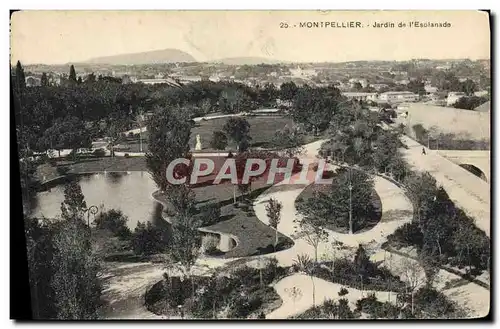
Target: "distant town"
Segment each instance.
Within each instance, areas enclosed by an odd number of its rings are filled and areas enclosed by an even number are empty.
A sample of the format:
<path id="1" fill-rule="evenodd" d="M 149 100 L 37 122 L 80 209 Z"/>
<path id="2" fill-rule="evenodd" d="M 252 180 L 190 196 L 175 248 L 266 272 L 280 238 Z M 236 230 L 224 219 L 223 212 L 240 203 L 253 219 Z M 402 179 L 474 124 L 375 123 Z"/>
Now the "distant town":
<path id="1" fill-rule="evenodd" d="M 435 60 L 418 59 L 403 62 L 387 61 L 363 61 L 340 63 L 327 63 L 232 65 L 221 63 L 202 63 L 192 62 L 186 63 L 123 65 L 99 64 L 74 64 L 78 81 L 84 82 L 90 79 L 112 79 L 123 84 L 131 83 L 181 85 L 192 82 L 204 81 L 238 83 L 251 87 L 263 87 L 269 83 L 277 87 L 287 82 L 292 82 L 299 86 L 308 85 L 316 87 L 332 86 L 338 88 L 348 98 L 372 102 L 377 104 L 386 103 L 393 105 L 408 102 L 417 102 L 429 105 L 453 107 L 472 110 L 489 100 L 491 85 L 489 60 Z M 56 66 L 40 65 L 25 65 L 27 86 L 53 85 L 55 86 L 69 84 L 69 64 Z"/>

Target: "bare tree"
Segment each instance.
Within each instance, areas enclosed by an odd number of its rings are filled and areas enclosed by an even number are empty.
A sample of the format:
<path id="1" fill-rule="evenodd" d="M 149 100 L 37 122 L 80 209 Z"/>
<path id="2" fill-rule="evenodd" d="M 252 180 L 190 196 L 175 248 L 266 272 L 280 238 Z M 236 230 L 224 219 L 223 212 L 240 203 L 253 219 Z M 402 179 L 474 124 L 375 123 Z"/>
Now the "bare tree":
<path id="1" fill-rule="evenodd" d="M 401 262 L 401 279 L 405 282 L 406 286 L 407 293 L 411 293 L 411 311 L 414 315 L 414 295 L 417 290 L 426 282 L 425 274 L 422 268 L 418 262 L 408 258 L 403 258 Z"/>

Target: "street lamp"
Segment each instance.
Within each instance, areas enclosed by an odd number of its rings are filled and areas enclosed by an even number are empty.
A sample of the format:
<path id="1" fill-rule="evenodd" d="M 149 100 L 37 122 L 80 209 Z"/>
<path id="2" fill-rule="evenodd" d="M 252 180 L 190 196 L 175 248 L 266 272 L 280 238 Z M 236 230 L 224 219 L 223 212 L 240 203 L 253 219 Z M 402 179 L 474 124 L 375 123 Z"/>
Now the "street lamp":
<path id="1" fill-rule="evenodd" d="M 84 210 L 84 213 L 87 213 L 87 221 L 89 230 L 90 232 L 90 214 L 94 215 L 94 218 L 98 211 L 98 208 L 96 206 L 92 205 L 90 207 Z"/>

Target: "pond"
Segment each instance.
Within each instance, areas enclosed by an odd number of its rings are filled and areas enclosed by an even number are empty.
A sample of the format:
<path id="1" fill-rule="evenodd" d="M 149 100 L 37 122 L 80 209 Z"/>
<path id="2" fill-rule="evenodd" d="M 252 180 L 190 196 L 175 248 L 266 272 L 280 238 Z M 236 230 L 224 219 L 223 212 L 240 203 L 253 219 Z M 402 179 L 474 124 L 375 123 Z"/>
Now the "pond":
<path id="1" fill-rule="evenodd" d="M 136 226 L 138 221 L 144 222 L 149 221 L 154 222 L 161 218 L 161 207 L 151 196 L 153 192 L 157 189 L 148 172 L 142 171 L 135 171 L 128 173 L 98 173 L 76 177 L 79 181 L 87 206 L 96 205 L 100 210 L 119 209 L 128 217 L 128 227 L 133 230 Z M 39 192 L 34 203 L 31 213 L 34 216 L 50 218 L 56 218 L 60 216 L 61 212 L 60 208 L 64 198 L 64 185 L 60 184 L 51 188 L 47 191 Z M 91 214 L 91 222 L 94 221 Z"/>

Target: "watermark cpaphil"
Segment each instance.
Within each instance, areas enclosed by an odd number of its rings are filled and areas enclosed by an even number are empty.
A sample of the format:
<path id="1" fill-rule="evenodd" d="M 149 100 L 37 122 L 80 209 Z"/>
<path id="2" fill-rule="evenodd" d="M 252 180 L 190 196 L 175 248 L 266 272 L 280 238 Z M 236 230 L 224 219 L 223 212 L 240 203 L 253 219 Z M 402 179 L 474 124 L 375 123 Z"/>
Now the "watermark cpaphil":
<path id="1" fill-rule="evenodd" d="M 328 173 L 326 160 L 322 159 L 312 162 L 306 159 L 300 161 L 296 158 L 252 158 L 245 158 L 205 157 L 193 157 L 191 158 L 179 158 L 174 160 L 169 163 L 166 169 L 166 178 L 169 184 L 176 185 L 189 183 L 191 185 L 199 184 L 201 182 L 210 182 L 215 185 L 225 181 L 229 181 L 233 184 L 247 184 L 256 179 L 264 179 L 267 184 L 274 184 L 278 183 L 289 184 L 308 184 L 313 182 L 317 184 L 332 184 L 333 178 L 324 178 L 326 171 Z"/>

